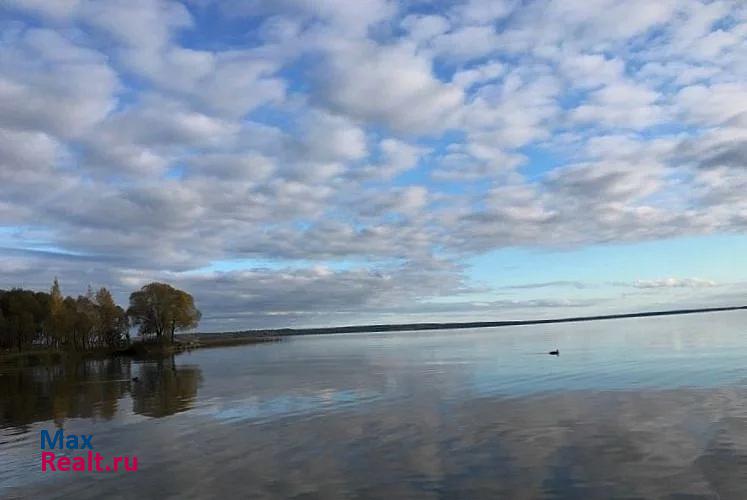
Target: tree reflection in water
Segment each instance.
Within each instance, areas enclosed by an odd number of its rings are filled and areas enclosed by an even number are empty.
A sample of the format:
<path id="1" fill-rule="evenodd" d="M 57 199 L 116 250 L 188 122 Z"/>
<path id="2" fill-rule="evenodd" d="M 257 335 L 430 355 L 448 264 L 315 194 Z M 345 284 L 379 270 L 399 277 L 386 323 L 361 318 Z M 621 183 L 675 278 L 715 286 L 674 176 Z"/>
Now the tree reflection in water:
<path id="1" fill-rule="evenodd" d="M 173 356 L 140 362 L 136 362 L 126 357 L 111 357 L 100 359 L 78 359 L 59 357 L 48 359 L 30 357 L 6 361 L 0 369 L 0 427 L 12 427 L 23 429 L 35 422 L 52 420 L 60 427 L 67 418 L 100 418 L 108 420 L 113 418 L 124 398 L 131 397 L 133 413 L 154 417 L 161 417 L 188 410 L 195 398 L 202 379 L 199 367 L 176 364 Z"/>
<path id="2" fill-rule="evenodd" d="M 162 358 L 153 363 L 145 363 L 140 365 L 138 380 L 132 383 L 131 393 L 133 400 L 133 412 L 152 417 L 163 417 L 189 409 L 196 396 L 198 387 L 201 381 L 201 373 L 198 367 L 185 367 L 176 365 L 173 356 L 166 358 Z"/>

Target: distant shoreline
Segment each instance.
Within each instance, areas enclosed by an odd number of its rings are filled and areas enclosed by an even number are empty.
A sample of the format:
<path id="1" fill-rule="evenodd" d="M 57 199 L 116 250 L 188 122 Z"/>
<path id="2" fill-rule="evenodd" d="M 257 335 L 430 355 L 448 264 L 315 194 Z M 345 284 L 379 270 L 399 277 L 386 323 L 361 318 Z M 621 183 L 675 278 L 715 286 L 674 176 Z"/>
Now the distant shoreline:
<path id="1" fill-rule="evenodd" d="M 469 322 L 424 323 L 362 325 L 337 327 L 292 329 L 294 328 L 248 330 L 225 332 L 209 332 L 188 334 L 200 339 L 208 339 L 212 336 L 221 336 L 236 339 L 251 337 L 273 337 L 296 336 L 325 334 L 370 333 L 396 331 L 410 331 L 481 328 L 565 323 L 664 316 L 747 310 L 747 306 L 734 306 L 728 307 L 685 309 L 605 315 L 571 317 L 548 319 L 496 321 Z"/>
<path id="2" fill-rule="evenodd" d="M 196 349 L 266 343 L 281 341 L 283 337 L 354 333 L 366 333 L 481 328 L 551 324 L 679 315 L 747 310 L 747 306 L 733 306 L 729 307 L 687 309 L 634 313 L 527 320 L 472 322 L 390 324 L 361 325 L 337 327 L 292 329 L 294 328 L 249 330 L 226 332 L 212 332 L 177 334 L 174 344 L 162 346 L 135 341 L 128 348 L 109 350 L 97 350 L 84 352 L 66 351 L 56 351 L 45 349 L 33 349 L 19 352 L 15 351 L 0 351 L 0 361 L 31 356 L 114 356 L 121 355 L 137 357 L 176 354 Z"/>

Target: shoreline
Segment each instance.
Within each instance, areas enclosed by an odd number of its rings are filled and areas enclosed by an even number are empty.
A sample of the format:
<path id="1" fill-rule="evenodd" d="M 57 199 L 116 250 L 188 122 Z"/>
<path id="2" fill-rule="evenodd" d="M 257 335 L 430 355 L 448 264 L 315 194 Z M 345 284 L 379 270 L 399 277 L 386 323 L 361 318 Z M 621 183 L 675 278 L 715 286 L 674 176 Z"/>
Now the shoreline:
<path id="1" fill-rule="evenodd" d="M 546 319 L 469 322 L 386 324 L 294 329 L 290 328 L 234 331 L 228 332 L 205 332 L 177 334 L 174 344 L 163 345 L 153 344 L 136 341 L 126 348 L 111 350 L 74 351 L 56 350 L 44 348 L 21 351 L 0 351 L 0 361 L 6 361 L 19 357 L 29 357 L 52 358 L 63 356 L 92 357 L 127 356 L 135 358 L 179 354 L 196 349 L 270 343 L 282 341 L 284 337 L 312 335 L 326 335 L 352 333 L 402 332 L 436 330 L 507 327 L 594 321 L 710 313 L 747 310 L 747 306 L 732 306 L 727 307 L 688 309 L 604 315 L 571 317 Z"/>
<path id="2" fill-rule="evenodd" d="M 280 341 L 281 337 L 268 335 L 258 336 L 240 336 L 229 334 L 206 335 L 202 334 L 177 334 L 173 344 L 167 344 L 163 345 L 138 341 L 134 342 L 126 348 L 111 352 L 110 355 L 119 356 L 145 357 L 156 355 L 165 355 L 178 354 L 198 349 L 267 343 Z"/>
<path id="3" fill-rule="evenodd" d="M 146 343 L 136 341 L 126 348 L 111 350 L 104 349 L 85 351 L 59 350 L 44 348 L 21 351 L 0 351 L 0 361 L 10 361 L 17 358 L 35 358 L 53 360 L 63 357 L 92 358 L 101 358 L 121 356 L 136 358 L 145 358 L 156 356 L 174 355 L 198 349 L 269 343 L 281 341 L 281 337 L 268 335 L 258 336 L 239 336 L 227 334 L 186 334 L 178 335 L 174 344 L 163 345 Z"/>

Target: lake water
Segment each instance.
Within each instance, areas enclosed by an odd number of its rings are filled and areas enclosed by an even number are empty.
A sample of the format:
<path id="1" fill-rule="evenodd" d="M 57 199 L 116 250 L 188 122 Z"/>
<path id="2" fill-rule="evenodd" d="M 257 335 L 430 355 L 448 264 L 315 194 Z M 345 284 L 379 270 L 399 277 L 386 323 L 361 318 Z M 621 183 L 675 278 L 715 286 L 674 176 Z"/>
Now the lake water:
<path id="1" fill-rule="evenodd" d="M 199 498 L 316 499 L 367 498 L 405 499 L 664 498 L 747 499 L 747 313 L 735 312 L 686 316 L 472 330 L 307 336 L 270 344 L 198 350 L 171 358 L 140 362 L 122 358 L 58 364 L 0 363 L 0 498 Z M 40 431 L 92 434 L 93 449 L 105 456 L 137 456 L 137 472 L 41 472 Z M 84 456 L 88 451 L 66 450 L 67 457 Z M 545 354 L 559 347 L 560 357 Z"/>

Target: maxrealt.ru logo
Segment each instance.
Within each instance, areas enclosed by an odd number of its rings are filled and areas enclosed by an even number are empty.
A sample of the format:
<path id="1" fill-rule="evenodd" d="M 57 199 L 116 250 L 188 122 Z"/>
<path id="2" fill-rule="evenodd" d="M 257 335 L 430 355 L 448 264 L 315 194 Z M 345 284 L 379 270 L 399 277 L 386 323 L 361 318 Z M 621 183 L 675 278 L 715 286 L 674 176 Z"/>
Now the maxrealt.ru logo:
<path id="1" fill-rule="evenodd" d="M 129 471 L 137 471 L 137 456 L 114 456 L 107 459 L 99 453 L 93 451 L 93 434 L 73 434 L 65 435 L 61 428 L 52 435 L 46 430 L 42 430 L 40 434 L 40 444 L 41 450 L 51 449 L 68 450 L 87 450 L 87 454 L 83 456 L 68 456 L 49 451 L 42 451 L 41 458 L 41 472 L 58 471 L 104 472 Z"/>

